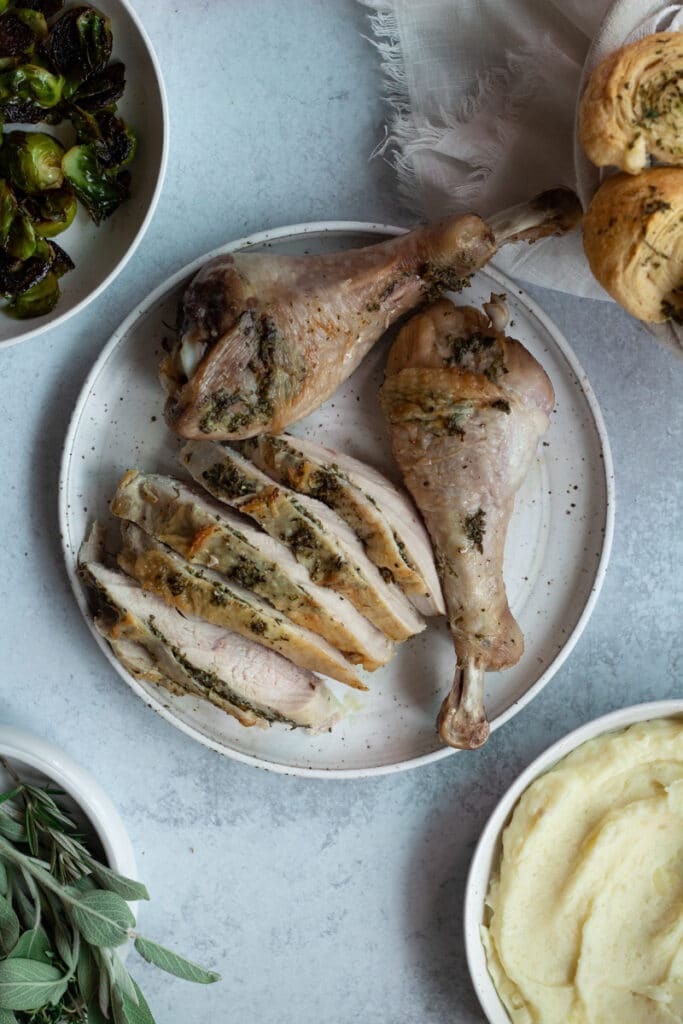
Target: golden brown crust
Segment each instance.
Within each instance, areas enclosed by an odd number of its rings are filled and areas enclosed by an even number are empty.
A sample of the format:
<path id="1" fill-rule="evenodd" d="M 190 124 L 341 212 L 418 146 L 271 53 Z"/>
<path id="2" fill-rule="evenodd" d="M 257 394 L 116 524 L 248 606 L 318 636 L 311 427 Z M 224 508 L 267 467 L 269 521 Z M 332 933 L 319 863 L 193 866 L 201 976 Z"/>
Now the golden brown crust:
<path id="1" fill-rule="evenodd" d="M 683 302 L 679 291 L 683 278 L 683 232 L 680 227 L 683 216 L 683 168 L 653 168 L 637 176 L 619 174 L 607 180 L 595 195 L 583 223 L 583 240 L 585 252 L 593 274 L 611 296 L 638 319 L 654 322 L 680 318 Z"/>
<path id="2" fill-rule="evenodd" d="M 594 71 L 581 100 L 579 111 L 579 139 L 588 158 L 598 167 L 615 166 L 631 174 L 637 174 L 648 165 L 650 156 L 666 165 L 683 165 L 683 97 L 680 86 L 683 68 L 683 32 L 653 34 L 620 49 L 603 60 Z"/>

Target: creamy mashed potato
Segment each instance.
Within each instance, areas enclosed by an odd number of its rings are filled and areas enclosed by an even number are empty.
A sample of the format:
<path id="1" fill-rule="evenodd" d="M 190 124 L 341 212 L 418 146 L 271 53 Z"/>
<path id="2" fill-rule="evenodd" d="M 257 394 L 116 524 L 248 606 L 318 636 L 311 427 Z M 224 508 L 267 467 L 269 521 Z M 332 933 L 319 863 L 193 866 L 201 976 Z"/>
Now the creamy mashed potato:
<path id="1" fill-rule="evenodd" d="M 489 887 L 487 926 L 481 930 L 491 976 L 513 1022 L 521 1024 L 665 1024 L 683 1021 L 683 721 L 658 719 L 588 741 L 531 784 L 517 804 L 503 838 L 502 858 Z"/>

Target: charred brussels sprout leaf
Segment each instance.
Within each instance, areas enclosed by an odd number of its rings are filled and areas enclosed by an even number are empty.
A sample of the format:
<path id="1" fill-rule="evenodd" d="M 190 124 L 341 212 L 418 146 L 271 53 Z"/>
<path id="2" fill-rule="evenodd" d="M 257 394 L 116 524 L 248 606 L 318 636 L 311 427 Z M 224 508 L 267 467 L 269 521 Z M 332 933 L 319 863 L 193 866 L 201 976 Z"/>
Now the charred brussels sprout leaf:
<path id="1" fill-rule="evenodd" d="M 134 156 L 136 147 L 136 139 L 132 130 L 124 121 L 109 110 L 104 110 L 94 114 L 78 108 L 72 108 L 71 119 L 79 143 L 93 143 L 97 159 L 107 168 L 120 168 L 130 163 Z"/>
<path id="2" fill-rule="evenodd" d="M 111 24 L 109 18 L 93 7 L 79 6 L 65 11 L 53 26 L 43 46 L 43 51 L 54 68 L 68 79 L 75 87 L 105 67 L 111 56 L 112 46 Z"/>
<path id="3" fill-rule="evenodd" d="M 32 256 L 36 248 L 36 234 L 30 219 L 26 212 L 20 208 L 10 184 L 5 179 L 0 179 L 0 246 L 6 255 L 17 260 L 25 260 Z"/>
<path id="4" fill-rule="evenodd" d="M 36 36 L 30 27 L 14 12 L 10 11 L 0 16 L 0 57 L 18 56 L 31 51 L 35 47 Z"/>
<path id="5" fill-rule="evenodd" d="M 64 7 L 64 0 L 31 0 L 31 2 L 27 2 L 23 4 L 23 8 L 29 8 L 42 14 L 46 19 L 54 16 Z"/>
<path id="6" fill-rule="evenodd" d="M 72 101 L 83 109 L 92 110 L 97 110 L 114 105 L 121 97 L 125 88 L 125 66 L 119 62 L 114 62 L 100 72 L 94 75 L 78 88 L 72 97 Z"/>
<path id="7" fill-rule="evenodd" d="M 51 254 L 45 255 L 34 255 L 25 260 L 13 260 L 7 256 L 0 254 L 0 291 L 5 298 L 14 299 L 27 291 L 33 286 L 43 280 L 50 270 Z"/>
<path id="8" fill-rule="evenodd" d="M 48 70 L 38 65 L 30 64 L 24 64 L 12 70 L 0 73 L 0 99 L 4 101 L 13 100 L 32 103 L 41 108 L 50 108 L 55 106 L 61 101 L 64 84 L 64 78 L 60 75 L 54 75 Z"/>
<path id="9" fill-rule="evenodd" d="M 27 196 L 23 202 L 24 208 L 28 214 L 38 234 L 45 238 L 52 238 L 68 228 L 72 223 L 77 211 L 77 202 L 75 196 L 70 190 L 62 188 L 43 192 L 33 196 Z"/>
<path id="10" fill-rule="evenodd" d="M 95 143 L 74 146 L 63 156 L 62 165 L 64 174 L 77 196 L 85 206 L 93 220 L 98 223 L 110 216 L 129 195 L 128 178 L 126 172 L 115 173 L 103 166 L 97 158 Z"/>
<path id="11" fill-rule="evenodd" d="M 12 299 L 5 307 L 5 312 L 16 319 L 27 319 L 48 314 L 56 305 L 60 296 L 60 291 L 58 278 L 51 270 L 42 279 L 20 295 Z"/>
<path id="12" fill-rule="evenodd" d="M 75 268 L 75 264 L 65 250 L 55 242 L 51 241 L 49 245 L 52 252 L 52 260 L 50 269 L 58 278 L 69 272 Z"/>
<path id="13" fill-rule="evenodd" d="M 60 187 L 63 181 L 62 160 L 64 150 L 60 142 L 44 132 L 34 132 L 14 131 L 5 135 L 3 144 L 0 150 L 0 171 L 9 178 L 14 186 L 29 194 Z"/>

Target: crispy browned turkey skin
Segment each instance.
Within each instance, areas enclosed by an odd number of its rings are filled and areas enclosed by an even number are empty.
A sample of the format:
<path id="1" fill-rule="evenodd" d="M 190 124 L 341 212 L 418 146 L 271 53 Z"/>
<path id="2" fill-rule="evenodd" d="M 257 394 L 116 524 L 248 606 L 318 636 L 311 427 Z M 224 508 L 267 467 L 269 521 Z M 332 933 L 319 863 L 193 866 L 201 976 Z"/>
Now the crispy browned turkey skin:
<path id="1" fill-rule="evenodd" d="M 499 245 L 507 241 L 530 240 L 571 229 L 581 212 L 574 194 L 558 188 L 487 223 L 474 214 L 450 218 L 371 247 L 323 255 L 296 256 L 242 252 L 217 257 L 206 264 L 190 283 L 182 300 L 178 341 L 161 366 L 162 380 L 169 393 L 165 414 L 171 429 L 189 439 L 237 440 L 263 433 L 278 433 L 322 404 L 353 371 L 386 329 L 403 315 L 447 289 L 460 289 L 465 279 L 489 260 Z"/>
<path id="2" fill-rule="evenodd" d="M 452 690 L 442 706 L 438 724 L 441 737 L 450 746 L 472 748 L 482 745 L 490 733 L 483 702 L 484 672 L 515 665 L 523 651 L 523 636 L 509 609 L 503 577 L 504 546 L 514 498 L 533 461 L 539 439 L 548 426 L 554 399 L 553 387 L 541 366 L 520 343 L 503 335 L 500 303 L 487 306 L 490 316 L 443 299 L 412 318 L 400 332 L 390 353 L 380 399 L 390 426 L 393 452 L 432 537 L 458 663 Z"/>

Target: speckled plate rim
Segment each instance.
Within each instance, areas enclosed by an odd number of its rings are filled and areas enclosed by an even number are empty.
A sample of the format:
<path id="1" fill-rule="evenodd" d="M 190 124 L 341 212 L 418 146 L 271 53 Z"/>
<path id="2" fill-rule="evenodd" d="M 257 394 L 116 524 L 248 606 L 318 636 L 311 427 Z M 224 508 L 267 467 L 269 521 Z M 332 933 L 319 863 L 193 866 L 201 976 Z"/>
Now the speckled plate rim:
<path id="1" fill-rule="evenodd" d="M 155 50 L 148 34 L 142 24 L 136 11 L 128 0 L 118 0 L 131 19 L 147 51 L 153 68 L 159 91 L 162 119 L 161 129 L 162 137 L 162 146 L 156 183 L 147 211 L 137 232 L 124 254 L 99 285 L 86 295 L 73 307 L 54 319 L 26 331 L 15 337 L 0 341 L 0 352 L 53 330 L 75 316 L 102 294 L 122 271 L 131 259 L 145 235 L 158 204 L 166 175 L 169 147 L 169 129 L 170 121 L 167 96 L 161 66 Z"/>
<path id="2" fill-rule="evenodd" d="M 290 225 L 255 233 L 225 244 L 196 258 L 161 283 L 145 300 L 139 303 L 114 333 L 97 358 L 79 394 L 67 431 L 60 467 L 58 509 L 60 537 L 68 577 L 81 612 L 104 655 L 117 672 L 145 704 L 174 726 L 205 746 L 234 760 L 280 774 L 323 779 L 354 779 L 385 775 L 427 765 L 458 752 L 447 746 L 418 757 L 369 768 L 309 768 L 275 763 L 219 744 L 174 715 L 172 709 L 150 695 L 120 664 L 105 641 L 96 631 L 78 575 L 68 537 L 68 516 L 67 485 L 75 438 L 87 398 L 110 355 L 137 321 L 169 291 L 195 272 L 208 260 L 221 254 L 264 244 L 275 239 L 324 233 L 333 234 L 364 234 L 385 237 L 407 233 L 407 228 L 360 221 L 323 221 Z M 514 291 L 515 296 L 539 322 L 552 338 L 569 365 L 586 400 L 599 438 L 605 481 L 605 518 L 602 551 L 596 567 L 592 588 L 575 626 L 555 658 L 531 687 L 503 713 L 491 721 L 491 732 L 495 731 L 518 713 L 540 692 L 569 656 L 586 626 L 601 591 L 610 557 L 614 528 L 615 486 L 611 450 L 601 410 L 586 374 L 565 338 L 551 320 L 529 296 L 506 276 L 489 264 L 485 272 L 500 284 L 502 290 Z"/>
<path id="3" fill-rule="evenodd" d="M 484 918 L 485 900 L 491 874 L 499 857 L 502 834 L 519 799 L 532 782 L 583 743 L 600 735 L 623 728 L 638 722 L 683 715 L 683 700 L 672 699 L 633 705 L 613 711 L 586 723 L 561 738 L 543 752 L 522 772 L 496 805 L 487 822 L 477 844 L 467 877 L 463 915 L 463 924 L 466 956 L 471 979 L 481 1006 L 490 1024 L 510 1024 L 510 1019 L 497 993 L 487 968 L 486 956 L 479 930 Z"/>

